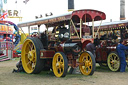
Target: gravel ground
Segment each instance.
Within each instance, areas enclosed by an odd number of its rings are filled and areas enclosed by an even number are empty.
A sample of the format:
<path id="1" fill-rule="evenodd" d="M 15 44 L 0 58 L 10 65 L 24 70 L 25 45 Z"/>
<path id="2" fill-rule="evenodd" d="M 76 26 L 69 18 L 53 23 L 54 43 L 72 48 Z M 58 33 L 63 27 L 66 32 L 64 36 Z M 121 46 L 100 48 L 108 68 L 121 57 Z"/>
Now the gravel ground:
<path id="1" fill-rule="evenodd" d="M 62 78 L 58 78 L 50 74 L 48 73 L 50 72 L 42 72 L 39 74 L 27 74 L 22 72 L 20 73 L 12 73 L 13 68 L 17 68 L 15 66 L 18 60 L 17 58 L 16 60 L 12 60 L 1 62 L 0 63 L 0 85 L 128 85 L 128 69 L 127 67 L 126 72 L 122 73 L 118 72 L 111 72 L 108 68 L 102 67 L 102 68 L 97 65 L 96 70 L 94 74 L 95 75 L 90 76 L 86 76 L 79 74 L 67 74 L 66 77 Z"/>

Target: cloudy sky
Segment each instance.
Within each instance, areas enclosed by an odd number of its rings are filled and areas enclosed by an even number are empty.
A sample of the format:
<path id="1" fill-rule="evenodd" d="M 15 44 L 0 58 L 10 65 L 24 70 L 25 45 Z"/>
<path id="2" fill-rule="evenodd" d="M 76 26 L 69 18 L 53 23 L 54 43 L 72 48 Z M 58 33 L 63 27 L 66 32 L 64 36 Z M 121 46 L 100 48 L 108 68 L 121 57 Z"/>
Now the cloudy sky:
<path id="1" fill-rule="evenodd" d="M 34 20 L 35 18 L 35 16 L 40 16 L 38 15 L 42 14 L 44 18 L 45 17 L 45 13 L 49 13 L 51 12 L 54 14 L 52 15 L 57 15 L 62 14 L 68 12 L 68 0 L 28 0 L 30 1 L 26 4 L 22 3 L 24 1 L 22 0 L 17 0 L 17 5 L 15 2 L 16 0 L 8 0 L 8 2 L 5 6 L 4 4 L 4 9 L 10 9 L 15 10 L 13 9 L 21 10 L 21 16 L 23 17 L 22 21 L 27 21 Z M 113 22 L 114 21 L 118 21 L 120 18 L 120 0 L 74 0 L 75 10 L 80 9 L 93 9 L 101 11 L 105 13 L 106 13 L 106 20 L 104 21 L 109 22 L 111 18 Z M 128 21 L 128 0 L 125 0 L 125 16 Z M 13 18 L 14 22 L 15 22 L 16 18 L 15 21 Z"/>

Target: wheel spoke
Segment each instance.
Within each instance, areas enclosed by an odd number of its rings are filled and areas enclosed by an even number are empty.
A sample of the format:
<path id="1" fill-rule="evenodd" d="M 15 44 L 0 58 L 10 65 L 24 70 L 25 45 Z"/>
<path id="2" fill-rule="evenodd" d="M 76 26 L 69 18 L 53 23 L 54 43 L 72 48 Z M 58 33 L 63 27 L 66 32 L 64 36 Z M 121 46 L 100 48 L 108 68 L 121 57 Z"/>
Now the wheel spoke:
<path id="1" fill-rule="evenodd" d="M 28 63 L 27 61 L 27 66 L 31 64 L 31 61 L 29 61 Z"/>
<path id="2" fill-rule="evenodd" d="M 110 56 L 110 61 L 113 60 L 112 56 Z"/>
<path id="3" fill-rule="evenodd" d="M 83 66 L 81 67 L 83 68 L 81 69 L 86 70 L 85 68 L 87 67 Z"/>
<path id="4" fill-rule="evenodd" d="M 36 50 L 33 50 L 33 54 L 34 54 L 33 58 L 35 59 L 36 55 Z"/>
<path id="5" fill-rule="evenodd" d="M 25 53 L 25 55 L 28 55 L 28 53 Z"/>
<path id="6" fill-rule="evenodd" d="M 30 53 L 25 53 L 25 57 L 26 55 L 28 59 L 28 54 Z"/>
<path id="7" fill-rule="evenodd" d="M 114 68 L 114 64 L 111 64 L 111 67 Z"/>
<path id="8" fill-rule="evenodd" d="M 88 73 L 88 67 L 85 67 L 84 70 L 84 72 Z"/>
<path id="9" fill-rule="evenodd" d="M 117 64 L 114 64 L 114 68 L 117 69 Z"/>
<path id="10" fill-rule="evenodd" d="M 90 66 L 86 67 L 88 68 L 88 72 L 92 71 L 91 70 Z"/>
<path id="11" fill-rule="evenodd" d="M 63 64 L 64 63 L 62 58 L 61 60 L 60 58 L 60 62 Z"/>
<path id="12" fill-rule="evenodd" d="M 92 62 L 89 62 L 89 66 L 92 66 Z"/>
<path id="13" fill-rule="evenodd" d="M 86 62 L 88 60 L 88 56 L 84 56 L 86 57 Z"/>
<path id="14" fill-rule="evenodd" d="M 28 45 L 29 51 L 31 51 L 31 47 L 29 42 L 27 45 Z"/>
<path id="15" fill-rule="evenodd" d="M 60 75 L 62 72 L 60 67 L 59 70 Z"/>
<path id="16" fill-rule="evenodd" d="M 29 61 L 31 61 L 28 57 L 27 55 L 28 62 Z"/>
<path id="17" fill-rule="evenodd" d="M 59 68 L 59 66 L 56 66 L 57 71 Z"/>
<path id="18" fill-rule="evenodd" d="M 60 62 L 60 66 L 63 70 L 64 66 L 64 63 L 62 62 Z"/>
<path id="19" fill-rule="evenodd" d="M 32 43 L 31 50 L 35 49 L 34 48 L 34 45 Z"/>
<path id="20" fill-rule="evenodd" d="M 115 61 L 117 56 L 115 55 L 114 55 L 114 59 Z"/>
<path id="21" fill-rule="evenodd" d="M 56 62 L 59 62 L 59 56 L 57 56 Z"/>
<path id="22" fill-rule="evenodd" d="M 92 62 L 92 60 L 93 59 L 89 58 L 89 62 Z"/>
<path id="23" fill-rule="evenodd" d="M 87 57 L 83 57 L 82 62 L 86 62 L 87 59 L 85 58 Z"/>
<path id="24" fill-rule="evenodd" d="M 64 64 L 62 64 L 61 67 L 64 68 Z"/>
<path id="25" fill-rule="evenodd" d="M 32 65 L 32 69 L 36 68 L 35 67 L 35 63 L 33 61 Z"/>

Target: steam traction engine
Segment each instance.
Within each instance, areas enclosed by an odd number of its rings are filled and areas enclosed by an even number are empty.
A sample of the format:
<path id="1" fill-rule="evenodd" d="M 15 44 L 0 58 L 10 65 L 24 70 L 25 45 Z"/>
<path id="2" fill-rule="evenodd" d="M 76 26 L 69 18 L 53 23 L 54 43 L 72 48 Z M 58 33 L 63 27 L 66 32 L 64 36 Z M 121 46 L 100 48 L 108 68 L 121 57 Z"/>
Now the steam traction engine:
<path id="1" fill-rule="evenodd" d="M 38 25 L 38 33 L 34 33 L 31 35 L 35 37 L 30 37 L 25 40 L 22 47 L 21 56 L 23 67 L 27 74 L 28 73 L 39 73 L 43 70 L 48 70 L 52 69 L 56 77 L 62 77 L 66 76 L 67 70 L 69 66 L 73 67 L 74 68 L 78 66 L 79 66 L 81 73 L 85 75 L 91 75 L 94 73 L 95 65 L 95 59 L 92 53 L 84 50 L 87 43 L 92 42 L 93 42 L 93 27 L 90 27 L 86 25 L 87 23 L 85 22 L 90 22 L 91 20 L 94 24 L 94 21 L 101 20 L 105 19 L 105 14 L 102 12 L 95 10 L 78 10 L 76 11 L 70 12 L 66 14 L 58 16 L 51 16 L 47 18 L 39 19 L 25 23 L 19 23 L 18 26 L 21 27 L 28 27 L 29 30 L 32 25 Z M 40 33 L 41 25 L 46 25 L 44 26 L 47 27 L 42 29 L 46 29 L 44 33 Z"/>

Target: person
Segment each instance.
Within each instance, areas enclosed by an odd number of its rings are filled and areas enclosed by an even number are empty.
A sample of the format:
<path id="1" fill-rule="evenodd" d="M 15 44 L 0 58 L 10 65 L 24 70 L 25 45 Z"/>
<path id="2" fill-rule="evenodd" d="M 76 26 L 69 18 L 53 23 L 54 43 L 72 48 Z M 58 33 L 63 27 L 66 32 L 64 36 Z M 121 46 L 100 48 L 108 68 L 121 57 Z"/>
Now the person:
<path id="1" fill-rule="evenodd" d="M 14 69 L 13 69 L 12 73 L 17 72 L 24 72 L 24 70 L 22 64 L 21 58 L 20 57 L 20 61 L 18 61 L 16 65 L 17 69 L 18 70 Z"/>
<path id="2" fill-rule="evenodd" d="M 94 43 L 91 42 L 87 44 L 85 48 L 87 50 L 85 51 L 90 51 L 94 56 L 96 58 L 95 52 L 96 48 L 94 44 Z"/>
<path id="3" fill-rule="evenodd" d="M 127 39 L 128 35 L 127 31 L 125 30 L 123 30 L 122 33 L 122 39 Z"/>
<path id="4" fill-rule="evenodd" d="M 94 43 L 95 47 L 99 47 L 100 43 L 100 39 L 98 38 L 98 34 L 94 40 Z"/>
<path id="5" fill-rule="evenodd" d="M 48 47 L 48 41 L 47 30 L 45 30 L 42 34 L 41 32 L 40 39 L 41 37 L 41 42 L 42 42 L 45 49 L 49 48 Z"/>
<path id="6" fill-rule="evenodd" d="M 120 58 L 120 64 L 121 62 L 120 67 L 120 72 L 125 72 L 126 64 L 127 66 L 125 55 L 125 50 L 128 50 L 128 47 L 126 45 L 125 47 L 126 40 L 120 40 L 120 42 L 117 46 L 117 52 Z"/>
<path id="7" fill-rule="evenodd" d="M 111 40 L 112 40 L 113 34 L 112 30 L 108 35 L 108 39 Z"/>
<path id="8" fill-rule="evenodd" d="M 105 33 L 106 34 L 102 35 L 100 39 L 102 40 L 106 40 L 107 38 L 107 34 Z"/>

